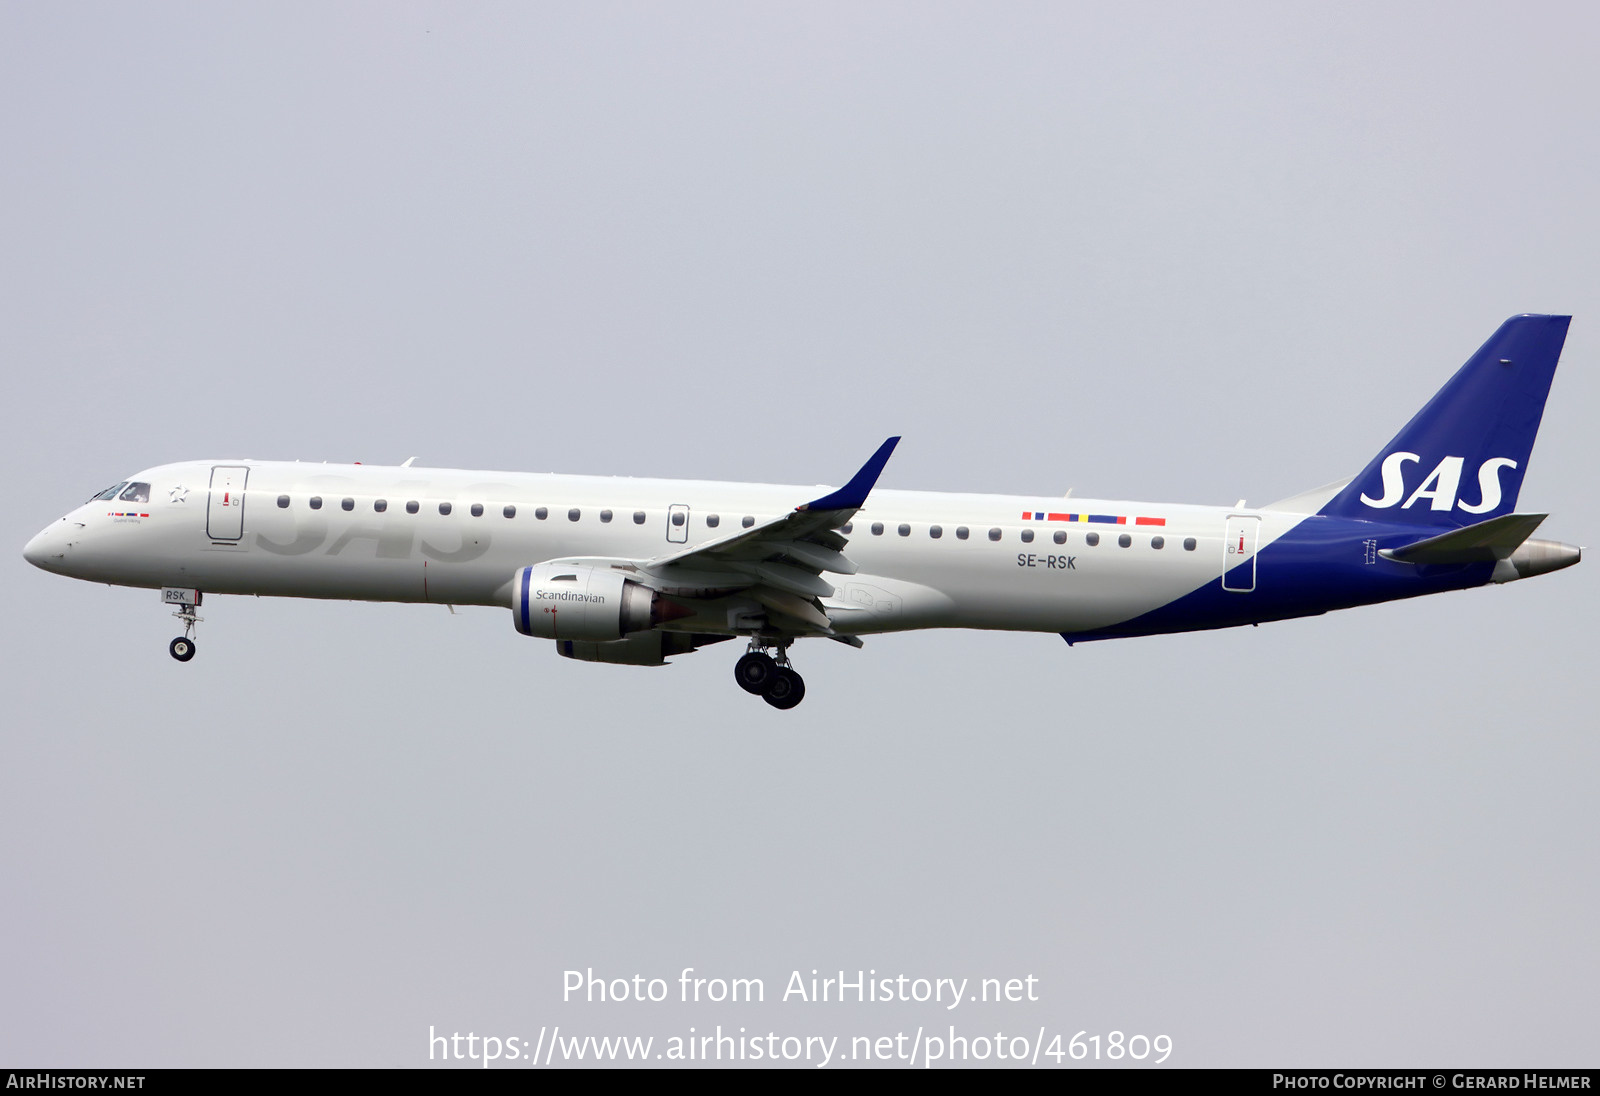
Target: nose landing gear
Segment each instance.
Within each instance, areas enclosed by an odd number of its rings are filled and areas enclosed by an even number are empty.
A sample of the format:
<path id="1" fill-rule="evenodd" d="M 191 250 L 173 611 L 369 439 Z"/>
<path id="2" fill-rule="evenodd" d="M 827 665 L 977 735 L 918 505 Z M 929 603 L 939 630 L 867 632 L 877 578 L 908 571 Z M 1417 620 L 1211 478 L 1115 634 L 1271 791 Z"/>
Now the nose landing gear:
<path id="1" fill-rule="evenodd" d="M 171 614 L 184 624 L 184 635 L 172 640 L 169 646 L 169 652 L 176 661 L 186 662 L 192 659 L 197 651 L 193 637 L 194 626 L 204 619 L 196 615 L 196 607 L 200 604 L 201 596 L 200 591 L 163 589 L 163 599 L 165 603 L 178 605 L 178 611 Z"/>
<path id="2" fill-rule="evenodd" d="M 740 687 L 750 693 L 761 696 L 770 705 L 781 710 L 793 708 L 804 698 L 805 690 L 803 679 L 790 665 L 787 655 L 788 641 L 783 639 L 772 644 L 757 637 L 751 640 L 749 651 L 736 662 L 734 670 L 736 680 Z M 768 650 L 775 646 L 777 650 L 776 656 L 769 654 Z"/>

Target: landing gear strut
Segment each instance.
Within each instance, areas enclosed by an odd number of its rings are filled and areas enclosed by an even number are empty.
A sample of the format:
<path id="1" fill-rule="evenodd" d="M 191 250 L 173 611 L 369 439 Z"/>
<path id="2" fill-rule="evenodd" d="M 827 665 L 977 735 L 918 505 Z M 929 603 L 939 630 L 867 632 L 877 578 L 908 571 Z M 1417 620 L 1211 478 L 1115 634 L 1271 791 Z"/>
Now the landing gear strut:
<path id="1" fill-rule="evenodd" d="M 181 662 L 186 662 L 192 659 L 197 651 L 193 636 L 195 625 L 204 619 L 196 615 L 198 596 L 194 602 L 178 602 L 179 610 L 172 614 L 184 624 L 184 635 L 172 640 L 168 647 L 172 657 Z"/>
<path id="2" fill-rule="evenodd" d="M 754 636 L 746 653 L 737 661 L 734 671 L 737 684 L 747 692 L 761 696 L 770 705 L 781 710 L 787 710 L 799 704 L 805 693 L 804 679 L 791 667 L 787 656 L 788 640 L 769 642 Z M 774 647 L 778 650 L 775 656 L 767 652 Z"/>

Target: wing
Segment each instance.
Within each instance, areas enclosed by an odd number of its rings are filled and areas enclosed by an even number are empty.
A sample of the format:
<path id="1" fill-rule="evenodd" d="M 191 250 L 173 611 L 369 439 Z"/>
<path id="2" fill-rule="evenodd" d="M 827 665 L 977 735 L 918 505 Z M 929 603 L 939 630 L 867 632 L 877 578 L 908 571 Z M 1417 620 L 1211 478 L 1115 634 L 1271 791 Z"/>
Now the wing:
<path id="1" fill-rule="evenodd" d="M 664 594 L 683 599 L 719 597 L 737 593 L 758 602 L 766 611 L 772 630 L 794 634 L 832 634 L 832 625 L 818 599 L 832 595 L 834 587 L 822 577 L 824 573 L 854 574 L 858 568 L 843 554 L 849 539 L 839 531 L 864 503 L 900 439 L 897 435 L 886 440 L 845 486 L 779 516 L 722 538 L 634 564 L 641 579 Z"/>

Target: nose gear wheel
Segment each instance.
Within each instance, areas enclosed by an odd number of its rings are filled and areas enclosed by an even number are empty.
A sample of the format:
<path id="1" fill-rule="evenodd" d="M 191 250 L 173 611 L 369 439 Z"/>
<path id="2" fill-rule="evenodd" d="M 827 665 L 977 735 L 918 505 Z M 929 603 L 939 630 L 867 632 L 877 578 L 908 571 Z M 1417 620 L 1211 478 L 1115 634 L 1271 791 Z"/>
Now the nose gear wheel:
<path id="1" fill-rule="evenodd" d="M 194 605 L 183 604 L 178 611 L 172 614 L 184 624 L 184 635 L 172 640 L 169 646 L 169 652 L 174 659 L 181 662 L 186 662 L 192 659 L 197 651 L 192 635 L 196 624 L 204 619 L 197 616 Z"/>

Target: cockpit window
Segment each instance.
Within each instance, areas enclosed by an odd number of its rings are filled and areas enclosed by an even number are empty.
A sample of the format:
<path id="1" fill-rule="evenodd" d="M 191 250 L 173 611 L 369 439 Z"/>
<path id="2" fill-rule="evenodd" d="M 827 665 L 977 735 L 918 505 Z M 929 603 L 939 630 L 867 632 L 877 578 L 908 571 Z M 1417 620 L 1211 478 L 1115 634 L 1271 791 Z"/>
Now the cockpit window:
<path id="1" fill-rule="evenodd" d="M 114 499 L 125 487 L 129 486 L 128 481 L 123 481 L 91 497 L 90 501 L 101 501 Z"/>
<path id="2" fill-rule="evenodd" d="M 118 496 L 121 501 L 144 503 L 149 501 L 150 486 L 148 483 L 134 482 L 128 484 L 125 490 Z"/>

